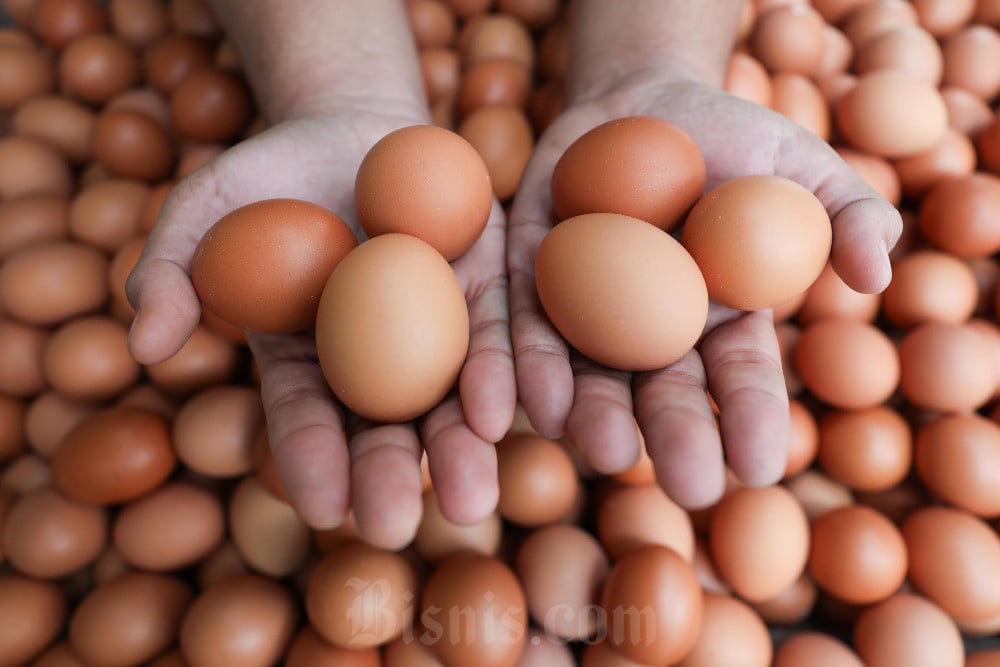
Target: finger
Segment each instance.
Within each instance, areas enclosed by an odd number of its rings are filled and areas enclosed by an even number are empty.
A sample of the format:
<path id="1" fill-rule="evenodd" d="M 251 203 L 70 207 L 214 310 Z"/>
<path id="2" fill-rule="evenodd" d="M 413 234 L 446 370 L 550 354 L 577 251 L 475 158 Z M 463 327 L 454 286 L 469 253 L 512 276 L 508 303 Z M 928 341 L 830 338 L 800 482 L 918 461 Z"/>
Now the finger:
<path id="1" fill-rule="evenodd" d="M 690 510 L 710 506 L 721 497 L 725 484 L 725 472 L 720 437 L 715 416 L 707 398 L 705 370 L 698 352 L 693 350 L 666 369 L 637 374 L 634 383 L 636 414 L 659 483 L 675 502 Z"/>
<path id="2" fill-rule="evenodd" d="M 700 347 L 712 396 L 719 407 L 721 435 L 730 467 L 742 482 L 756 487 L 771 484 L 780 480 L 786 468 L 790 423 L 787 391 L 782 371 L 778 344 L 770 311 L 759 311 L 750 313 L 716 328 L 706 336 Z"/>
<path id="3" fill-rule="evenodd" d="M 128 279 L 129 299 L 136 311 L 129 334 L 129 349 L 134 359 L 141 364 L 147 365 L 159 363 L 173 356 L 185 343 L 199 322 L 201 315 L 201 305 L 185 269 L 175 262 L 167 259 L 150 257 L 137 266 Z"/>
<path id="4" fill-rule="evenodd" d="M 459 379 L 460 394 L 466 422 L 479 437 L 488 442 L 498 442 L 508 431 L 512 423 L 517 400 L 513 356 L 510 338 L 508 286 L 504 253 L 506 233 L 503 214 L 498 204 L 494 201 L 490 224 L 472 250 L 455 264 L 456 273 L 464 279 L 469 306 L 470 332 L 469 351 Z"/>
<path id="5" fill-rule="evenodd" d="M 421 432 L 433 484 L 440 508 L 445 517 L 456 524 L 467 525 L 481 522 L 496 510 L 499 494 L 496 451 L 494 445 L 477 436 L 465 423 L 461 407 L 456 397 L 449 397 L 427 415 L 423 420 Z"/>
<path id="6" fill-rule="evenodd" d="M 382 548 L 394 550 L 401 549 L 412 541 L 422 517 L 422 477 L 420 467 L 421 450 L 415 429 L 411 424 L 387 424 L 364 430 L 353 437 L 350 444 L 352 505 L 360 536 L 367 542 Z"/>
<path id="7" fill-rule="evenodd" d="M 262 398 L 271 446 L 279 476 L 292 504 L 306 523 L 317 529 L 334 528 L 343 521 L 350 506 L 349 458 L 341 413 L 315 359 L 315 352 L 311 342 L 304 337 L 279 336 L 247 332 L 247 339 L 260 373 Z"/>
<path id="8" fill-rule="evenodd" d="M 629 373 L 608 369 L 581 358 L 574 365 L 575 379 L 574 404 L 567 422 L 567 434 L 573 446 L 596 472 L 610 474 L 621 472 L 633 466 L 639 457 L 640 443 L 633 410 Z"/>

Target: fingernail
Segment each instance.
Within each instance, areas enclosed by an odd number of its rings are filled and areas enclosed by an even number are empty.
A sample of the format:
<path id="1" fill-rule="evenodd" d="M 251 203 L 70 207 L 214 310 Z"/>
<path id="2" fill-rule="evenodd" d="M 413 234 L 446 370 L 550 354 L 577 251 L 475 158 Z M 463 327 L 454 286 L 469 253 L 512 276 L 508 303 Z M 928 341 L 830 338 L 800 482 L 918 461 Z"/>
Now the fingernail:
<path id="1" fill-rule="evenodd" d="M 879 242 L 879 247 L 881 251 L 882 258 L 881 279 L 882 289 L 884 290 L 888 286 L 891 281 L 892 273 L 891 261 L 890 260 L 886 241 L 884 239 Z"/>

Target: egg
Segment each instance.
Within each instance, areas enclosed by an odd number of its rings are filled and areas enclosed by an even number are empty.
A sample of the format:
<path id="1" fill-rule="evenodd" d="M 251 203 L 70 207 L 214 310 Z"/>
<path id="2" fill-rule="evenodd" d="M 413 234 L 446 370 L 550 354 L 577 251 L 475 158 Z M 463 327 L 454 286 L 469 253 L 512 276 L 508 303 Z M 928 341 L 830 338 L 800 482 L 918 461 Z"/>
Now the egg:
<path id="1" fill-rule="evenodd" d="M 245 562 L 256 571 L 275 578 L 280 578 L 290 575 L 302 566 L 309 554 L 311 543 L 311 532 L 308 526 L 288 503 L 280 500 L 267 491 L 253 476 L 246 476 L 236 487 L 230 496 L 228 512 L 230 538 Z"/>
<path id="2" fill-rule="evenodd" d="M 860 76 L 875 71 L 891 70 L 907 72 L 924 79 L 936 86 L 941 82 L 944 67 L 941 47 L 933 36 L 922 27 L 913 25 L 905 25 L 885 31 L 869 40 L 858 50 L 853 65 L 853 71 Z"/>
<path id="3" fill-rule="evenodd" d="M 494 105 L 480 108 L 466 116 L 457 129 L 458 134 L 464 138 L 477 150 L 487 167 L 494 194 L 500 201 L 509 200 L 514 195 L 520 183 L 521 176 L 531 155 L 534 140 L 532 128 L 526 115 L 520 108 Z"/>
<path id="4" fill-rule="evenodd" d="M 236 348 L 227 340 L 204 325 L 199 325 L 177 353 L 168 359 L 145 367 L 146 375 L 155 387 L 171 395 L 186 396 L 215 385 L 225 384 L 233 380 L 239 361 Z"/>
<path id="5" fill-rule="evenodd" d="M 432 246 L 413 236 L 387 232 L 362 243 L 339 263 L 323 290 L 316 321 L 317 350 L 321 368 L 336 397 L 357 414 L 375 421 L 396 422 L 411 420 L 435 406 L 451 389 L 464 363 L 469 343 L 469 315 L 461 285 L 448 263 Z"/>
<path id="6" fill-rule="evenodd" d="M 93 150 L 96 161 L 114 175 L 151 182 L 165 179 L 172 170 L 176 156 L 174 145 L 166 131 L 157 121 L 144 113 L 131 110 L 119 109 L 101 111 L 96 120 L 93 135 Z"/>
<path id="7" fill-rule="evenodd" d="M 540 301 L 549 320 L 568 342 L 586 356 L 604 365 L 624 370 L 649 370 L 662 368 L 674 362 L 690 350 L 701 335 L 707 317 L 708 297 L 704 279 L 695 262 L 679 243 L 661 230 L 639 219 L 612 213 L 591 213 L 564 220 L 551 230 L 540 243 L 535 260 L 535 280 Z"/>
<path id="8" fill-rule="evenodd" d="M 50 336 L 48 330 L 0 317 L 0 385 L 0 391 L 7 395 L 17 397 L 29 397 L 47 388 L 48 384 L 44 370 L 44 351 Z"/>
<path id="9" fill-rule="evenodd" d="M 882 309 L 884 316 L 897 327 L 909 328 L 922 323 L 934 321 L 940 322 L 961 323 L 971 317 L 977 306 L 980 292 L 975 273 L 969 263 L 950 253 L 928 248 L 914 251 L 903 256 L 893 265 L 893 278 L 883 294 Z"/>
<path id="10" fill-rule="evenodd" d="M 78 193 L 71 202 L 69 213 L 69 233 L 74 238 L 110 253 L 138 234 L 141 209 L 149 192 L 149 186 L 142 182 L 123 179 L 109 179 L 92 185 Z"/>
<path id="11" fill-rule="evenodd" d="M 989 256 L 1000 250 L 1000 234 L 990 222 L 992 213 L 1000 203 L 1000 177 L 984 172 L 975 172 L 971 174 L 942 178 L 928 190 L 919 207 L 919 228 L 924 237 L 933 245 L 960 257 L 969 258 Z"/>
<path id="12" fill-rule="evenodd" d="M 1000 466 L 1000 426 L 994 421 L 975 414 L 941 416 L 920 427 L 915 436 L 914 468 L 922 483 L 937 497 L 952 505 L 983 517 L 994 517 L 1000 515 L 1000 497 L 994 485 L 989 482 L 991 471 Z"/>
<path id="13" fill-rule="evenodd" d="M 65 594 L 58 584 L 45 582 L 14 574 L 5 574 L 0 577 L 0 653 L 4 665 L 14 666 L 28 663 L 45 649 L 61 633 L 69 604 Z"/>
<path id="14" fill-rule="evenodd" d="M 902 591 L 882 602 L 868 608 L 858 617 L 853 629 L 853 645 L 860 658 L 870 667 L 893 667 L 904 664 L 916 667 L 962 667 L 964 660 L 964 651 L 961 637 L 957 627 L 941 608 L 921 596 Z"/>
<path id="15" fill-rule="evenodd" d="M 310 626 L 305 626 L 296 635 L 289 646 L 283 664 L 287 667 L 380 667 L 382 663 L 377 649 L 369 647 L 365 648 L 347 649 L 334 646 L 325 641 Z"/>
<path id="16" fill-rule="evenodd" d="M 166 5 L 158 0 L 111 0 L 107 5 L 109 22 L 114 32 L 134 47 L 140 48 L 149 46 L 166 34 L 169 28 Z"/>
<path id="17" fill-rule="evenodd" d="M 669 547 L 686 560 L 691 561 L 694 555 L 695 535 L 690 516 L 655 483 L 612 487 L 598 502 L 596 517 L 596 531 L 603 547 L 612 558 L 617 558 L 638 547 L 647 544 L 658 544 Z"/>
<path id="18" fill-rule="evenodd" d="M 172 439 L 178 460 L 194 471 L 212 477 L 234 477 L 246 474 L 253 469 L 253 447 L 254 439 L 264 417 L 259 391 L 251 387 L 235 385 L 221 385 L 207 388 L 190 397 L 180 408 L 172 423 Z"/>
<path id="19" fill-rule="evenodd" d="M 48 45 L 57 50 L 64 48 L 70 41 L 78 37 L 104 30 L 108 24 L 108 18 L 104 7 L 95 0 L 37 0 L 31 14 L 31 24 L 34 30 Z"/>
<path id="20" fill-rule="evenodd" d="M 125 326 L 110 317 L 98 315 L 91 315 L 77 318 L 59 326 L 48 339 L 43 354 L 42 363 L 47 380 L 53 388 L 72 398 L 96 401 L 106 400 L 121 393 L 133 384 L 140 376 L 140 367 L 130 354 L 128 348 L 128 332 Z"/>
<path id="21" fill-rule="evenodd" d="M 26 45 L 0 44 L 0 81 L 4 82 L 0 96 L 0 110 L 7 112 L 14 110 L 36 97 L 49 93 L 56 87 L 56 72 L 53 60 L 45 53 L 30 43 Z"/>
<path id="22" fill-rule="evenodd" d="M 163 94 L 170 94 L 177 85 L 195 71 L 212 63 L 212 53 L 208 45 L 202 40 L 190 35 L 173 33 L 165 36 L 145 50 L 142 63 L 144 79 Z"/>
<path id="23" fill-rule="evenodd" d="M 709 547 L 720 576 L 737 594 L 749 601 L 760 601 L 772 598 L 794 582 L 805 569 L 809 553 L 809 524 L 805 512 L 791 493 L 781 486 L 758 488 L 740 488 L 724 496 L 712 513 L 709 531 Z"/>
<path id="24" fill-rule="evenodd" d="M 419 555 L 428 562 L 437 562 L 454 553 L 462 551 L 473 551 L 489 555 L 496 555 L 499 551 L 503 530 L 502 521 L 498 513 L 493 513 L 477 523 L 460 525 L 452 522 L 443 515 L 437 500 L 437 496 L 433 489 L 426 489 L 423 495 L 423 512 L 414 540 L 413 545 Z"/>
<path id="25" fill-rule="evenodd" d="M 313 627 L 326 641 L 343 648 L 359 648 L 376 646 L 389 642 L 409 630 L 414 617 L 415 598 L 418 592 L 416 574 L 411 564 L 400 554 L 376 548 L 353 540 L 328 551 L 311 572 L 305 596 L 306 611 Z"/>
<path id="26" fill-rule="evenodd" d="M 191 279 L 197 293 L 206 308 L 238 327 L 270 333 L 287 333 L 313 327 L 322 291 L 334 268 L 357 244 L 352 231 L 342 219 L 321 206 L 302 200 L 280 198 L 260 201 L 242 206 L 225 215 L 209 228 L 196 247 L 191 263 Z"/>
<path id="27" fill-rule="evenodd" d="M 85 105 L 69 98 L 52 94 L 35 96 L 19 105 L 11 119 L 11 129 L 15 134 L 31 137 L 45 141 L 60 151 L 71 163 L 78 164 L 87 162 L 92 156 L 92 133 L 97 113 Z"/>
<path id="28" fill-rule="evenodd" d="M 770 107 L 773 95 L 771 79 L 765 67 L 756 59 L 748 53 L 737 51 L 730 56 L 723 85 L 725 90 L 732 95 L 766 107 Z"/>
<path id="29" fill-rule="evenodd" d="M 646 545 L 632 550 L 618 559 L 605 581 L 601 598 L 601 605 L 605 618 L 607 640 L 614 651 L 628 659 L 644 664 L 674 664 L 690 653 L 695 647 L 703 618 L 704 598 L 691 565 L 670 548 L 659 545 Z"/>
<path id="30" fill-rule="evenodd" d="M 828 261 L 832 240 L 832 230 L 828 216 L 822 204 L 809 190 L 790 180 L 774 176 L 747 176 L 726 181 L 707 192 L 693 207 L 684 224 L 681 239 L 704 275 L 710 300 L 742 310 L 755 310 L 779 305 L 807 289 L 820 274 Z"/>
<path id="31" fill-rule="evenodd" d="M 812 80 L 800 74 L 780 73 L 773 76 L 771 82 L 772 94 L 770 104 L 771 108 L 823 139 L 829 141 L 831 129 L 830 113 L 827 102 L 821 91 Z"/>
<path id="32" fill-rule="evenodd" d="M 240 76 L 211 67 L 204 67 L 185 77 L 170 91 L 170 118 L 173 129 L 184 139 L 203 142 L 220 142 L 234 139 L 244 130 L 250 121 L 253 107 L 249 90 Z"/>
<path id="33" fill-rule="evenodd" d="M 423 630 L 418 636 L 419 641 L 427 645 L 445 667 L 473 664 L 489 667 L 514 667 L 523 650 L 527 629 L 527 610 L 524 592 L 514 573 L 500 560 L 479 554 L 461 553 L 447 558 L 438 565 L 424 585 L 420 603 L 420 620 Z M 456 614 L 462 614 L 462 622 L 455 622 Z"/>
<path id="34" fill-rule="evenodd" d="M 68 220 L 69 198 L 59 195 L 28 195 L 21 197 L 10 198 L 0 202 L 0 260 L 4 260 L 19 249 L 31 245 L 65 239 L 68 234 Z"/>
<path id="35" fill-rule="evenodd" d="M 997 377 L 992 347 L 988 339 L 979 332 L 963 323 L 929 322 L 909 330 L 899 343 L 900 373 L 900 391 L 907 400 L 920 407 L 944 411 L 962 411 L 975 409 L 983 405 L 992 397 L 997 386 Z"/>
<path id="36" fill-rule="evenodd" d="M 849 39 L 856 48 L 861 48 L 866 42 L 884 32 L 906 25 L 916 25 L 918 21 L 918 15 L 911 3 L 904 0 L 875 0 L 867 2 L 861 2 L 851 10 L 847 11 L 847 15 L 841 20 L 840 25 Z"/>
<path id="37" fill-rule="evenodd" d="M 824 23 L 820 14 L 805 4 L 790 4 L 765 12 L 759 16 L 749 40 L 751 52 L 770 72 L 786 72 L 811 76 L 818 71 L 823 54 L 823 44 Z"/>
<path id="38" fill-rule="evenodd" d="M 951 176 L 959 176 L 973 173 L 976 167 L 976 150 L 971 139 L 959 131 L 949 127 L 939 141 L 927 151 L 896 161 L 894 167 L 900 179 L 902 189 L 908 197 L 920 197 L 939 180 Z"/>
<path id="39" fill-rule="evenodd" d="M 68 196 L 73 189 L 72 174 L 67 160 L 58 150 L 40 139 L 26 136 L 6 135 L 0 139 L 0 199 L 4 200 L 25 195 L 46 194 Z"/>
<path id="40" fill-rule="evenodd" d="M 91 33 L 77 37 L 68 43 L 60 54 L 58 65 L 59 86 L 63 93 L 90 105 L 99 106 L 117 94 L 137 84 L 141 75 L 140 61 L 134 50 L 120 38 L 112 34 Z"/>
<path id="41" fill-rule="evenodd" d="M 817 631 L 808 631 L 794 634 L 781 642 L 775 653 L 773 667 L 796 667 L 807 664 L 817 667 L 864 667 L 864 664 L 851 648 L 835 637 Z"/>
<path id="42" fill-rule="evenodd" d="M 770 667 L 773 651 L 771 639 L 768 629 L 760 615 L 746 603 L 733 596 L 715 593 L 705 593 L 701 628 L 694 646 L 684 659 L 674 664 L 680 667 L 706 667 L 713 665 L 732 667 Z"/>
<path id="43" fill-rule="evenodd" d="M 25 418 L 25 436 L 33 450 L 49 458 L 62 443 L 65 436 L 80 422 L 98 409 L 97 405 L 68 398 L 50 390 L 38 394 L 30 401 Z M 4 349 L 1 343 L 0 349 Z"/>
<path id="44" fill-rule="evenodd" d="M 878 294 L 866 294 L 855 291 L 846 285 L 829 262 L 817 278 L 807 290 L 803 301 L 796 313 L 796 321 L 804 326 L 814 321 L 828 317 L 848 317 L 870 322 L 874 322 L 882 306 L 882 296 Z"/>
<path id="45" fill-rule="evenodd" d="M 795 625 L 803 622 L 813 613 L 819 594 L 818 587 L 808 572 L 804 572 L 799 578 L 783 591 L 771 599 L 754 603 L 752 607 L 768 625 L 787 626 Z"/>
<path id="46" fill-rule="evenodd" d="M 672 123 L 653 117 L 627 117 L 606 122 L 586 132 L 567 147 L 554 166 L 551 181 L 552 207 L 560 220 L 588 213 L 616 213 L 640 219 L 668 231 L 678 225 L 687 211 L 701 195 L 705 185 L 706 171 L 700 151 L 693 139 Z"/>
<path id="47" fill-rule="evenodd" d="M 832 410 L 824 413 L 819 422 L 819 437 L 818 460 L 820 467 L 832 478 L 855 490 L 864 491 L 877 491 L 890 489 L 902 481 L 910 472 L 914 439 L 909 425 L 899 413 L 885 405 L 855 410 Z"/>
<path id="48" fill-rule="evenodd" d="M 986 101 L 992 101 L 1000 91 L 1000 67 L 994 66 L 995 58 L 1000 57 L 1000 34 L 994 27 L 982 25 L 968 25 L 943 40 L 942 47 L 944 67 L 943 85 L 961 88 Z"/>
<path id="49" fill-rule="evenodd" d="M 563 447 L 554 441 L 530 434 L 508 436 L 496 444 L 500 493 L 498 504 L 498 513 L 509 521 L 521 526 L 539 526 L 559 520 L 571 510 L 577 496 L 578 480 L 573 462 Z"/>

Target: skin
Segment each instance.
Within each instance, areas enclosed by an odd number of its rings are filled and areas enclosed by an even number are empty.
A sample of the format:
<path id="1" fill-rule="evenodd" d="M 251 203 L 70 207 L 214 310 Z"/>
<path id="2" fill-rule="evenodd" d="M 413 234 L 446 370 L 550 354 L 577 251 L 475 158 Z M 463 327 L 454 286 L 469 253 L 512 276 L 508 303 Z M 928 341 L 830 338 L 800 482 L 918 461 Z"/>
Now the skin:
<path id="1" fill-rule="evenodd" d="M 640 445 L 636 425 L 641 429 L 660 484 L 682 507 L 697 508 L 713 504 L 724 491 L 726 463 L 744 484 L 769 485 L 781 479 L 786 463 L 789 426 L 788 399 L 770 310 L 744 314 L 712 303 L 705 331 L 696 348 L 670 367 L 650 372 L 626 373 L 597 365 L 572 351 L 543 315 L 534 285 L 533 265 L 538 246 L 551 226 L 550 175 L 562 152 L 580 135 L 603 122 L 630 115 L 656 116 L 675 123 L 697 142 L 706 160 L 709 187 L 744 174 L 774 174 L 797 181 L 815 193 L 831 215 L 834 237 L 831 262 L 849 286 L 861 292 L 881 292 L 892 277 L 887 253 L 903 229 L 898 212 L 854 173 L 825 142 L 776 113 L 726 94 L 720 89 L 743 3 L 738 0 L 703 3 L 657 0 L 579 0 L 575 6 L 566 108 L 539 139 L 511 209 L 508 238 L 508 264 L 511 286 L 511 320 L 519 396 L 532 425 L 547 438 L 567 437 L 596 471 L 609 474 L 629 468 L 638 458 Z M 706 392 L 710 392 L 720 412 L 717 421 Z"/>
<path id="2" fill-rule="evenodd" d="M 376 141 L 399 127 L 430 122 L 404 4 L 396 0 L 370 0 L 348 3 L 217 0 L 213 7 L 236 46 L 270 128 L 224 153 L 175 186 L 126 288 L 138 313 L 130 333 L 130 349 L 139 363 L 152 364 L 170 357 L 183 345 L 200 319 L 200 305 L 189 278 L 190 262 L 199 239 L 216 220 L 241 205 L 272 197 L 296 197 L 325 206 L 346 220 L 360 240 L 364 238 L 353 209 L 353 182 L 362 158 Z M 487 228 L 473 248 L 452 264 L 468 299 L 471 331 L 470 348 L 456 391 L 418 423 L 385 425 L 364 423 L 337 404 L 320 371 L 311 332 L 289 335 L 246 334 L 260 372 L 262 397 L 272 449 L 283 486 L 300 515 L 314 528 L 335 528 L 352 508 L 362 537 L 375 545 L 397 549 L 411 541 L 421 518 L 421 454 L 424 449 L 443 513 L 457 523 L 477 522 L 494 510 L 498 495 L 494 442 L 503 437 L 514 419 L 515 387 L 509 333 L 507 285 L 504 261 L 505 218 L 495 202 Z"/>

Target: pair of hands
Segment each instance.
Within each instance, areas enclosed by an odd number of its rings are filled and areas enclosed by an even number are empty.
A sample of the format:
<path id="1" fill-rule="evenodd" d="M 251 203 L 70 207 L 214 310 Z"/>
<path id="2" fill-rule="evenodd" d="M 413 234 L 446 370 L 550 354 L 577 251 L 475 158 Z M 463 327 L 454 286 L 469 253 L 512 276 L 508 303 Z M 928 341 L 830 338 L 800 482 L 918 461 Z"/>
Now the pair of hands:
<path id="1" fill-rule="evenodd" d="M 776 174 L 798 181 L 818 195 L 832 217 L 834 236 L 832 260 L 840 276 L 857 291 L 880 292 L 891 278 L 887 253 L 902 231 L 898 212 L 843 163 L 826 143 L 778 114 L 697 83 L 632 80 L 596 98 L 570 107 L 542 134 L 507 219 L 496 202 L 486 229 L 472 249 L 452 264 L 470 305 L 470 349 L 455 392 L 416 424 L 378 425 L 363 422 L 336 404 L 320 370 L 310 333 L 277 336 L 246 332 L 258 367 L 272 450 L 283 485 L 300 515 L 315 528 L 333 528 L 352 508 L 361 537 L 376 545 L 397 549 L 411 540 L 421 518 L 421 454 L 425 451 L 441 511 L 455 523 L 476 523 L 494 510 L 498 495 L 494 444 L 511 425 L 518 397 L 537 432 L 551 438 L 565 436 L 595 470 L 609 474 L 631 466 L 639 456 L 638 421 L 661 486 L 682 505 L 698 508 L 712 503 L 723 493 L 726 463 L 746 483 L 761 485 L 778 481 L 785 467 L 789 423 L 788 399 L 770 312 L 743 313 L 712 304 L 705 332 L 696 349 L 665 370 L 630 374 L 602 367 L 572 352 L 544 316 L 534 287 L 533 264 L 538 245 L 551 226 L 549 182 L 552 169 L 566 147 L 584 132 L 608 120 L 633 115 L 659 116 L 676 124 L 693 137 L 706 157 L 709 186 L 744 174 Z M 299 197 L 337 212 L 363 238 L 353 210 L 353 180 L 363 156 L 378 139 L 398 127 L 427 122 L 425 111 L 407 110 L 395 115 L 347 107 L 336 112 L 285 121 L 227 151 L 175 187 L 128 285 L 129 298 L 138 311 L 129 343 L 140 363 L 156 363 L 178 351 L 200 319 L 200 305 L 189 279 L 190 260 L 201 236 L 220 216 L 244 204 L 271 197 Z M 717 422 L 707 392 L 719 407 Z"/>

